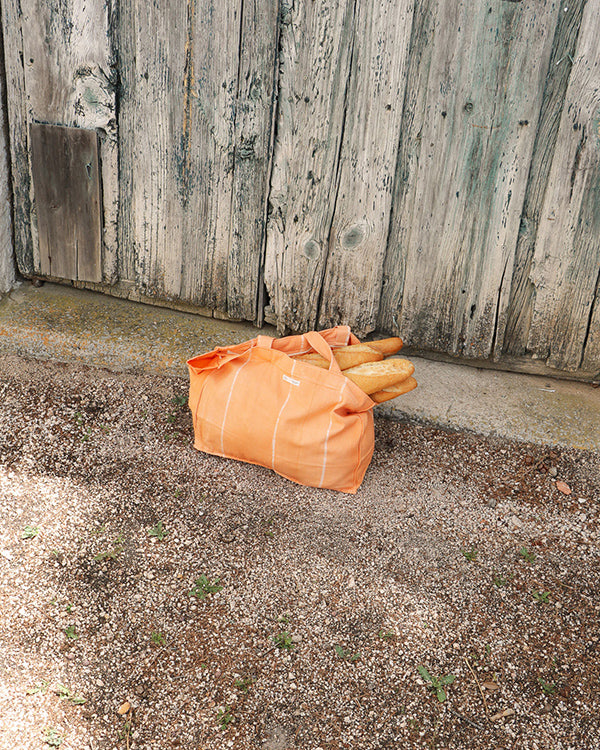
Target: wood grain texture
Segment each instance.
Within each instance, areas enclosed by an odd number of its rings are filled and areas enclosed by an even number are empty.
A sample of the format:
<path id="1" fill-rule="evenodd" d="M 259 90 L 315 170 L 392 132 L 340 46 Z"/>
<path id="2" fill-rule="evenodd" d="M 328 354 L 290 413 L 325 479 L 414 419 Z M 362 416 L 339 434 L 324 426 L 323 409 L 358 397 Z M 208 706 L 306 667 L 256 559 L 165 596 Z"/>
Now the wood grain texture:
<path id="1" fill-rule="evenodd" d="M 16 190 L 15 201 L 21 216 L 29 218 L 29 206 L 23 195 L 26 184 L 30 190 L 29 137 L 28 123 L 43 122 L 76 127 L 97 129 L 102 143 L 103 194 L 105 199 L 104 280 L 114 279 L 116 267 L 116 206 L 118 190 L 116 139 L 114 54 L 109 33 L 114 11 L 112 2 L 101 0 L 22 0 L 16 8 L 12 8 L 12 0 L 8 0 L 8 7 L 5 11 L 16 25 L 11 27 L 10 68 L 22 66 L 22 71 L 14 79 L 10 96 L 18 98 L 11 116 L 11 136 L 17 140 L 13 163 L 22 188 Z M 37 247 L 36 225 L 34 221 L 32 247 L 24 247 L 27 271 L 42 272 Z"/>
<path id="2" fill-rule="evenodd" d="M 496 340 L 496 355 L 501 354 L 503 358 L 526 355 L 528 338 L 535 297 L 535 289 L 530 277 L 541 211 L 557 141 L 563 108 L 583 13 L 587 0 L 574 0 L 560 8 L 547 75 L 545 80 L 542 106 L 534 145 L 528 182 L 524 202 L 513 269 L 509 303 L 505 316 L 499 319 Z"/>
<path id="3" fill-rule="evenodd" d="M 267 230 L 265 281 L 279 329 L 302 330 L 314 328 L 317 321 L 317 303 L 324 275 L 339 178 L 339 159 L 344 127 L 344 116 L 354 34 L 355 0 L 334 0 L 324 3 L 302 0 L 294 4 L 286 3 L 282 13 L 278 119 L 270 194 L 270 213 Z"/>
<path id="4" fill-rule="evenodd" d="M 10 179 L 10 162 L 6 91 L 3 65 L 0 64 L 0 294 L 8 292 L 11 288 L 15 279 L 15 269 L 13 239 L 12 208 L 12 187 Z M 2 35 L 2 20 L 0 16 L 0 62 L 4 60 L 4 53 Z"/>
<path id="5" fill-rule="evenodd" d="M 132 0 L 121 3 L 119 17 L 120 70 L 122 93 L 119 104 L 119 146 L 121 191 L 119 233 L 119 278 L 134 283 L 144 295 L 175 298 L 180 294 L 183 268 L 183 210 L 180 179 L 182 164 L 182 150 L 188 148 L 190 127 L 189 120 L 184 123 L 184 95 L 189 107 L 191 86 L 185 90 L 187 30 L 194 20 L 187 17 L 193 8 L 180 2 L 165 4 L 156 2 L 140 3 Z M 185 175 L 188 181 L 200 178 L 191 169 L 191 156 L 188 157 Z"/>
<path id="6" fill-rule="evenodd" d="M 22 17 L 19 0 L 4 0 L 0 3 L 4 40 L 4 67 L 6 74 L 6 94 L 12 182 L 14 251 L 18 269 L 24 274 L 31 275 L 34 271 L 34 251 L 31 227 L 31 179 L 29 170 L 27 113 L 24 92 L 24 75 L 21 27 Z"/>
<path id="7" fill-rule="evenodd" d="M 153 296 L 182 299 L 214 311 L 255 320 L 263 250 L 273 107 L 273 86 L 278 25 L 276 3 L 263 7 L 256 2 L 219 3 L 212 0 L 192 0 L 168 4 L 129 1 L 121 6 L 120 31 L 124 95 L 121 104 L 122 225 L 122 277 L 136 282 L 144 293 Z"/>
<path id="8" fill-rule="evenodd" d="M 600 273 L 600 84 L 600 1 L 589 0 L 584 11 L 578 43 L 563 109 L 556 146 L 542 208 L 530 277 L 535 289 L 535 298 L 527 347 L 537 357 L 544 358 L 549 366 L 572 371 L 578 369 L 585 358 L 588 367 L 593 364 L 593 350 L 597 348 L 598 330 L 597 310 Z M 590 349 L 586 357 L 585 348 L 589 343 Z M 596 359 L 596 366 L 600 368 L 600 359 Z"/>
<path id="9" fill-rule="evenodd" d="M 32 173 L 36 202 L 41 274 L 48 276 L 94 282 L 102 282 L 101 261 L 101 214 L 100 183 L 97 133 L 91 130 L 33 123 L 31 127 L 31 155 Z"/>
<path id="10" fill-rule="evenodd" d="M 250 320 L 262 319 L 262 307 L 263 275 L 268 197 L 274 133 L 275 90 L 279 36 L 279 3 L 256 0 L 244 0 L 241 32 L 236 96 L 231 221 L 231 234 L 227 270 L 227 313 L 232 317 Z"/>
<path id="11" fill-rule="evenodd" d="M 417 343 L 422 348 L 476 358 L 486 358 L 493 352 L 496 323 L 506 307 L 516 240 L 556 18 L 557 5 L 552 1 L 511 3 L 500 0 L 475 5 L 457 0 L 424 3 L 415 17 L 425 36 L 412 41 L 425 47 L 414 56 L 411 49 L 411 64 L 423 70 L 409 70 L 409 88 L 414 81 L 419 87 L 412 97 L 415 110 L 402 125 L 403 140 L 397 174 L 394 219 L 387 253 L 380 319 L 382 329 L 399 332 L 408 344 Z"/>
<path id="12" fill-rule="evenodd" d="M 357 335 L 363 336 L 375 329 L 389 225 L 406 79 L 406 69 L 414 4 L 412 0 L 370 0 L 357 3 L 354 30 L 352 62 L 347 97 L 339 166 L 339 183 L 329 241 L 318 323 L 322 329 L 341 323 L 350 324 Z"/>

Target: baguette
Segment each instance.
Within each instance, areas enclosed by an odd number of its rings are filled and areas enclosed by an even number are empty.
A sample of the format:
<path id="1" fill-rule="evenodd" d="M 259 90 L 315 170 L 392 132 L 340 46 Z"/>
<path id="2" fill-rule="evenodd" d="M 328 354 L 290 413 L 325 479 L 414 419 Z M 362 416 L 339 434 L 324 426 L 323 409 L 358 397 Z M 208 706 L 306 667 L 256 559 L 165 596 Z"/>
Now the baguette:
<path id="1" fill-rule="evenodd" d="M 377 362 L 367 363 L 345 370 L 344 374 L 364 391 L 368 395 L 372 394 L 402 382 L 412 375 L 415 369 L 413 364 L 405 359 L 396 358 Z"/>
<path id="2" fill-rule="evenodd" d="M 368 346 L 382 353 L 384 357 L 386 357 L 396 353 L 402 348 L 403 342 L 401 338 L 395 337 L 383 339 L 367 342 L 365 342 Z"/>
<path id="3" fill-rule="evenodd" d="M 383 359 L 383 354 L 373 349 L 368 344 L 354 344 L 333 349 L 333 354 L 341 370 L 345 370 L 364 363 L 379 361 Z M 321 355 L 315 352 L 294 356 L 294 358 L 300 361 L 325 369 L 329 368 L 329 362 Z"/>
<path id="4" fill-rule="evenodd" d="M 395 385 L 370 394 L 370 398 L 378 404 L 409 392 L 417 387 L 417 381 L 412 377 L 408 377 L 407 379 Z"/>

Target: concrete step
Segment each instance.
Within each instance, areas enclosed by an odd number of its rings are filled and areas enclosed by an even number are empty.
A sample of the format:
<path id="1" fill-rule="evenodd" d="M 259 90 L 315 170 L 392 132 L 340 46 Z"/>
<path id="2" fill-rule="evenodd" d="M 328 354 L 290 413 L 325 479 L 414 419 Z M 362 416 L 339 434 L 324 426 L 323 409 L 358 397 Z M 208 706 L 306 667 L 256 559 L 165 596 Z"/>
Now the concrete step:
<path id="1" fill-rule="evenodd" d="M 224 321 L 53 284 L 45 284 L 38 288 L 26 281 L 0 300 L 0 353 L 101 367 L 117 371 L 159 373 L 187 377 L 186 359 L 220 345 L 230 345 L 255 337 L 260 330 L 249 324 Z M 544 444 L 600 450 L 600 390 L 588 384 L 428 360 L 411 354 L 419 387 L 411 393 L 376 407 L 375 412 L 399 419 L 415 420 L 446 428 Z M 277 335 L 273 328 L 266 326 L 260 332 L 269 335 Z"/>

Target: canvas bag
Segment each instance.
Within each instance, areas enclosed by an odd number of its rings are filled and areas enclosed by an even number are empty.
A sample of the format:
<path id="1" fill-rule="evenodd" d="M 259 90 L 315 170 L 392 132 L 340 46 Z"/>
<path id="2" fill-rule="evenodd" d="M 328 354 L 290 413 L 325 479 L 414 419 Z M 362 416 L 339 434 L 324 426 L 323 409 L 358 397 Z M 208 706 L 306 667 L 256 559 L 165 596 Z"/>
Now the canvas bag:
<path id="1" fill-rule="evenodd" d="M 231 347 L 221 347 L 189 360 L 190 388 L 189 404 L 193 418 L 195 439 L 194 446 L 201 451 L 268 467 L 283 476 L 301 484 L 355 493 L 360 485 L 371 459 L 374 447 L 373 402 L 360 388 L 343 375 L 330 348 L 359 342 L 347 326 L 339 326 L 331 329 L 276 339 L 264 335 Z M 322 369 L 289 356 L 316 351 L 329 361 L 329 369 Z"/>

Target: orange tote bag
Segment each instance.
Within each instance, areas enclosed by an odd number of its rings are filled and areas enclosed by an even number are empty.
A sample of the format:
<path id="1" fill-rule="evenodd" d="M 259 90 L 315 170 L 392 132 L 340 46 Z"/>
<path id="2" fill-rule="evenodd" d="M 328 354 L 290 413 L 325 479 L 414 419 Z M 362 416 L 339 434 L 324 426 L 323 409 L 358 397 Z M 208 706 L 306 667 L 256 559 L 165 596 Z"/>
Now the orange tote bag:
<path id="1" fill-rule="evenodd" d="M 373 402 L 362 390 L 342 374 L 330 348 L 359 342 L 346 325 L 326 330 L 276 339 L 264 335 L 231 347 L 221 347 L 189 360 L 190 386 L 189 404 L 194 422 L 195 446 L 198 450 L 267 467 L 287 478 L 304 485 L 333 489 L 348 493 L 356 493 L 372 457 L 374 447 Z M 330 361 L 328 370 L 294 359 L 290 356 L 315 351 Z"/>

